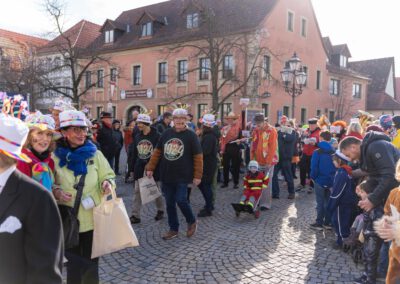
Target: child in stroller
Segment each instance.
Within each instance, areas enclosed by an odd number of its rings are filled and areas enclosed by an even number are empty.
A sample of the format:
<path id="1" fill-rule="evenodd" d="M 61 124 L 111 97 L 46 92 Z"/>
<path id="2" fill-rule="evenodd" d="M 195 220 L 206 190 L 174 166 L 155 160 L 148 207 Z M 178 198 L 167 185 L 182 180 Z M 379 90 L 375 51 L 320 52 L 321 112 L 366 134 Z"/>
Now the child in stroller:
<path id="1" fill-rule="evenodd" d="M 258 207 L 259 199 L 261 195 L 263 190 L 268 187 L 269 178 L 261 171 L 259 171 L 259 166 L 257 161 L 253 160 L 249 162 L 248 169 L 249 170 L 247 174 L 244 178 L 244 191 L 239 203 L 231 203 L 234 209 L 237 217 L 242 212 L 247 212 L 251 214 L 254 214 L 257 219 L 260 214 Z"/>

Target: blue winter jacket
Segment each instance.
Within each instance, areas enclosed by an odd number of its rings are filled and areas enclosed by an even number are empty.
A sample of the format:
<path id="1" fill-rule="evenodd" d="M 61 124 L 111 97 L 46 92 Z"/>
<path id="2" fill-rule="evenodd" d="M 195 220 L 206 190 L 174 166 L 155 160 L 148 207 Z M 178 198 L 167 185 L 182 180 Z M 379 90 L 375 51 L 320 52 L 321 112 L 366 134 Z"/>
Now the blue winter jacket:
<path id="1" fill-rule="evenodd" d="M 338 206 L 346 206 L 349 208 L 355 207 L 357 203 L 357 196 L 355 192 L 355 185 L 350 174 L 343 168 L 339 168 L 334 178 L 334 182 L 333 184 L 332 191 L 328 205 L 328 209 L 332 214 Z"/>
<path id="2" fill-rule="evenodd" d="M 310 176 L 317 184 L 323 187 L 330 188 L 332 187 L 336 169 L 333 163 L 332 156 L 334 150 L 329 143 L 330 142 L 322 141 L 317 145 L 319 149 L 314 151 L 311 160 L 311 172 Z"/>

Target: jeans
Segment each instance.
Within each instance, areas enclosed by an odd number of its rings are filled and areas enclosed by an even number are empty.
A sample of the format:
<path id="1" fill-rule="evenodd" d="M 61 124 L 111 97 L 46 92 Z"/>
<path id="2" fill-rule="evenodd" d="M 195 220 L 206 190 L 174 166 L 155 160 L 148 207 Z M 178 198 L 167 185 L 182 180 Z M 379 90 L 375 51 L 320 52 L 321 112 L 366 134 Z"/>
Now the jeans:
<path id="1" fill-rule="evenodd" d="M 314 183 L 314 188 L 316 199 L 317 207 L 316 205 L 317 215 L 316 223 L 320 225 L 330 225 L 331 223 L 331 214 L 327 208 L 330 197 L 330 189 L 322 186 L 316 183 Z"/>
<path id="2" fill-rule="evenodd" d="M 65 255 L 68 260 L 67 265 L 67 284 L 95 284 L 99 283 L 98 266 L 98 258 L 91 259 L 92 248 L 93 238 L 93 231 L 87 231 L 89 232 L 79 233 L 79 245 L 76 247 L 70 249 L 66 249 Z"/>
<path id="3" fill-rule="evenodd" d="M 204 208 L 210 211 L 213 209 L 213 191 L 212 193 L 211 183 L 207 183 L 201 182 L 198 186 L 204 198 L 205 202 L 205 206 Z"/>
<path id="4" fill-rule="evenodd" d="M 179 224 L 176 206 L 177 204 L 185 218 L 187 223 L 191 225 L 196 222 L 195 216 L 194 215 L 190 204 L 188 201 L 188 185 L 185 183 L 162 183 L 162 190 L 164 197 L 166 201 L 166 209 L 168 217 L 168 223 L 171 231 L 179 231 Z"/>
<path id="5" fill-rule="evenodd" d="M 294 194 L 294 184 L 291 167 L 291 160 L 282 160 L 278 162 L 278 164 L 274 167 L 274 171 L 272 179 L 272 196 L 275 197 L 279 197 L 280 192 L 278 178 L 278 172 L 281 171 L 287 183 L 288 189 L 289 194 Z"/>
<path id="6" fill-rule="evenodd" d="M 389 251 L 391 243 L 392 242 L 384 242 L 382 245 L 380 252 L 378 267 L 378 274 L 381 275 L 386 275 L 388 270 L 389 260 Z"/>

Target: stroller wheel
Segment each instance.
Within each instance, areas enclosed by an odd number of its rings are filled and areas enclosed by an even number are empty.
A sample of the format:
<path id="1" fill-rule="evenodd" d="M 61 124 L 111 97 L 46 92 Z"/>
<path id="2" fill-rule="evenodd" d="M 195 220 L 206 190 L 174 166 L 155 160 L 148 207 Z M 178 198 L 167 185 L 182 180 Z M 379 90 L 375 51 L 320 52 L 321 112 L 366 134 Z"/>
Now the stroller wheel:
<path id="1" fill-rule="evenodd" d="M 260 211 L 258 210 L 254 212 L 254 215 L 257 220 L 260 216 Z"/>

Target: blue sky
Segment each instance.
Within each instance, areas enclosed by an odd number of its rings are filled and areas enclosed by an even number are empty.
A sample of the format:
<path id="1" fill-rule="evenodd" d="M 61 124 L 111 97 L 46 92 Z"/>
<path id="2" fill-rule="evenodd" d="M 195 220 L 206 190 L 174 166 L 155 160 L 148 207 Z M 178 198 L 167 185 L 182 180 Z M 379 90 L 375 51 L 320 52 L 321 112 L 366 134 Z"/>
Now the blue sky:
<path id="1" fill-rule="evenodd" d="M 400 78 L 400 27 L 399 23 L 400 9 L 400 0 L 312 0 L 320 27 L 323 36 L 329 36 L 333 44 L 347 43 L 353 56 L 352 60 L 360 60 L 395 56 L 397 74 Z M 0 28 L 33 35 L 41 36 L 50 31 L 51 26 L 41 6 L 42 0 L 4 0 L 2 4 L 2 11 L 0 19 Z M 110 1 L 100 0 L 64 0 L 67 5 L 67 14 L 65 26 L 69 27 L 84 18 L 101 25 L 106 18 L 115 19 L 122 11 L 159 2 L 161 0 L 114 0 Z"/>

